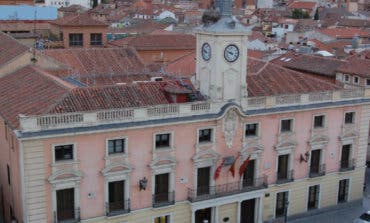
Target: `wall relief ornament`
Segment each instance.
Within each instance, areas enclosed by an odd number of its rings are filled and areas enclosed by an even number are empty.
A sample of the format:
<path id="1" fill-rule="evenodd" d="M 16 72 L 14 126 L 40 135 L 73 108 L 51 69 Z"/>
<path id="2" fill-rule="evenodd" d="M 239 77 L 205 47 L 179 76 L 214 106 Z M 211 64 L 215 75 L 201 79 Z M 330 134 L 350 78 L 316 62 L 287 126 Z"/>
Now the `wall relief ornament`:
<path id="1" fill-rule="evenodd" d="M 228 112 L 225 116 L 223 123 L 223 131 L 226 144 L 229 149 L 231 149 L 233 142 L 234 137 L 236 132 L 238 120 L 238 115 L 234 108 L 228 111 Z"/>

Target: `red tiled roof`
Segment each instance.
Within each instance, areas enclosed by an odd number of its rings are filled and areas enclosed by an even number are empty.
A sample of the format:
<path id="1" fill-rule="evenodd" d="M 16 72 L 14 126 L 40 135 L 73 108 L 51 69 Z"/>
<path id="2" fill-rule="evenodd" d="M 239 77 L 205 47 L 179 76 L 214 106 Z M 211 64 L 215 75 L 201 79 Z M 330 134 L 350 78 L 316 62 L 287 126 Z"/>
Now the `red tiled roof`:
<path id="1" fill-rule="evenodd" d="M 137 50 L 153 50 L 176 49 L 195 49 L 196 43 L 195 37 L 193 35 L 181 34 L 174 35 L 174 34 L 167 35 L 165 34 L 158 35 L 145 35 L 128 38 L 121 39 L 110 42 L 110 44 L 118 46 L 125 46 L 127 45 L 133 47 Z"/>
<path id="2" fill-rule="evenodd" d="M 348 61 L 342 64 L 337 70 L 339 72 L 347 74 L 351 74 L 363 77 L 368 78 L 370 77 L 370 60 L 367 60 L 359 58 L 356 56 L 352 57 L 350 57 Z"/>
<path id="3" fill-rule="evenodd" d="M 326 29 L 317 29 L 317 31 L 325 35 L 330 36 L 336 38 L 344 38 L 348 39 L 352 38 L 356 36 L 363 37 L 365 38 L 370 37 L 370 31 L 364 30 L 357 28 L 330 28 Z"/>
<path id="4" fill-rule="evenodd" d="M 3 65 L 10 61 L 16 57 L 28 51 L 30 49 L 29 48 L 23 45 L 16 40 L 10 36 L 2 32 L 0 32 L 0 41 L 1 45 L 0 50 L 0 65 Z"/>
<path id="5" fill-rule="evenodd" d="M 335 77 L 336 71 L 339 66 L 344 62 L 337 59 L 321 57 L 321 56 L 308 55 L 304 55 L 300 54 L 301 55 L 283 55 L 278 58 L 273 60 L 273 63 L 278 64 L 284 67 L 292 69 L 297 71 L 306 72 L 313 74 L 317 74 L 326 76 Z"/>
<path id="6" fill-rule="evenodd" d="M 166 97 L 166 95 L 163 89 L 167 82 L 148 82 L 146 83 L 139 83 L 127 85 L 120 85 L 100 87 L 78 88 L 72 90 L 68 96 L 67 96 L 54 107 L 51 112 L 56 113 L 91 111 L 119 108 L 137 107 L 171 103 L 170 99 Z"/>
<path id="7" fill-rule="evenodd" d="M 287 94 L 316 92 L 333 90 L 340 89 L 340 86 L 323 80 L 310 75 L 294 71 L 271 63 L 267 62 L 260 70 L 255 73 L 248 73 L 247 77 L 248 87 L 248 95 L 253 97 L 254 96 L 266 96 Z M 248 62 L 252 62 L 254 59 L 250 58 Z"/>
<path id="8" fill-rule="evenodd" d="M 73 15 L 57 19 L 50 22 L 52 24 L 54 24 L 60 26 L 108 26 L 108 24 L 104 22 L 96 20 L 92 17 L 90 15 L 88 12 L 84 12 L 86 13 L 75 15 Z"/>
<path id="9" fill-rule="evenodd" d="M 89 49 L 59 49 L 47 50 L 39 51 L 39 53 L 44 54 L 66 65 L 73 72 L 77 74 L 85 75 L 96 74 L 121 74 L 119 75 L 135 73 L 134 74 L 142 73 L 144 69 L 144 65 L 134 49 L 130 48 L 93 48 Z"/>
<path id="10" fill-rule="evenodd" d="M 190 77 L 196 73 L 195 68 L 196 68 L 195 53 L 196 52 L 192 52 L 175 60 L 167 64 L 165 68 L 165 72 L 170 75 L 173 76 Z"/>
<path id="11" fill-rule="evenodd" d="M 45 114 L 64 94 L 68 92 L 68 88 L 48 77 L 32 66 L 27 66 L 20 69 L 13 73 L 7 75 L 0 79 L 0 115 L 9 123 L 12 128 L 17 128 L 19 125 L 18 114 L 33 115 Z"/>
<path id="12" fill-rule="evenodd" d="M 299 1 L 295 1 L 288 5 L 289 10 L 290 9 L 306 9 L 313 10 L 317 3 L 315 2 L 307 2 Z"/>

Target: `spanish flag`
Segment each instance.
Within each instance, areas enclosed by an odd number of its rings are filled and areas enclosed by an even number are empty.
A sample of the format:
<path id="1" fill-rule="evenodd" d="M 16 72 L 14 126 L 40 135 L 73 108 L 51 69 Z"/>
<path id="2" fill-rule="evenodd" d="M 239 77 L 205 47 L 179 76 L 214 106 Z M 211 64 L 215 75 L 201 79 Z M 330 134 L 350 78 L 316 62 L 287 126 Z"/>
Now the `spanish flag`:
<path id="1" fill-rule="evenodd" d="M 216 168 L 214 175 L 214 180 L 218 180 L 217 179 L 219 176 L 223 165 L 225 161 L 224 159 L 221 164 Z"/>
<path id="2" fill-rule="evenodd" d="M 243 174 L 245 170 L 249 163 L 251 156 L 250 154 L 248 157 L 243 163 L 240 167 L 239 172 L 239 173 L 240 178 Z"/>
<path id="3" fill-rule="evenodd" d="M 234 178 L 235 176 L 235 167 L 237 159 L 241 156 L 240 155 L 239 153 L 238 155 L 235 159 L 233 163 L 229 169 L 229 170 Z"/>

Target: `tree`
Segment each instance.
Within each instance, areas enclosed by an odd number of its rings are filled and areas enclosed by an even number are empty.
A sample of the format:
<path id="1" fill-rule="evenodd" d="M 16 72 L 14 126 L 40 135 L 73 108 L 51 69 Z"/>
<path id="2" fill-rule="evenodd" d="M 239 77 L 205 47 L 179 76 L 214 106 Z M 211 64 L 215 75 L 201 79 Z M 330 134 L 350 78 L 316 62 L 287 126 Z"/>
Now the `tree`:
<path id="1" fill-rule="evenodd" d="M 304 12 L 300 9 L 294 9 L 292 12 L 292 17 L 293 19 L 297 19 L 310 18 L 309 14 L 307 13 L 309 12 Z"/>
<path id="2" fill-rule="evenodd" d="M 314 20 L 319 20 L 319 15 L 318 10 L 317 8 L 314 16 Z"/>

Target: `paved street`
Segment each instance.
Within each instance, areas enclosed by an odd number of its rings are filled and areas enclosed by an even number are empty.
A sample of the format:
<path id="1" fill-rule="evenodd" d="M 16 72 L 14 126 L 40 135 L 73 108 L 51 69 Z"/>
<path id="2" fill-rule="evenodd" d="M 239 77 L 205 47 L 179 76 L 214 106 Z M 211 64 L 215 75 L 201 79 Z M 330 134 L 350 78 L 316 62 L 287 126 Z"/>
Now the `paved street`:
<path id="1" fill-rule="evenodd" d="M 356 203 L 350 206 L 348 205 L 344 208 L 337 210 L 331 211 L 316 215 L 302 218 L 288 221 L 290 223 L 349 223 L 353 222 L 354 219 L 358 217 L 363 213 L 365 209 L 370 210 L 370 168 L 367 168 L 366 173 L 366 183 L 367 187 L 362 204 L 360 203 Z"/>

